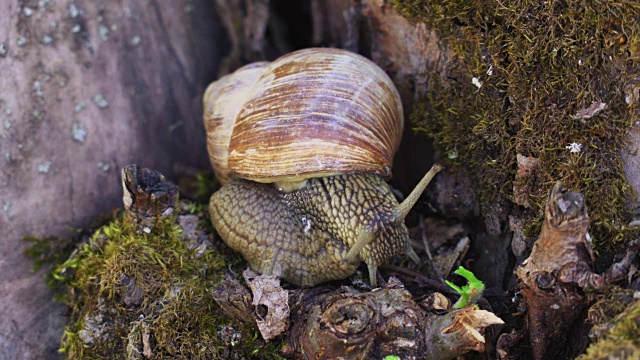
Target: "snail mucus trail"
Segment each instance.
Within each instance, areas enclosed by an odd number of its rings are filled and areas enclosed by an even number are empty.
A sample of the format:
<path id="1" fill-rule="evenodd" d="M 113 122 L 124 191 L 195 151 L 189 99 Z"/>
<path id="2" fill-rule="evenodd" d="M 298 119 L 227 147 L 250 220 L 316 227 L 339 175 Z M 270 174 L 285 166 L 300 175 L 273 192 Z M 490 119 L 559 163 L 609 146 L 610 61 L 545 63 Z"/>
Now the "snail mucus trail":
<path id="1" fill-rule="evenodd" d="M 418 264 L 419 258 L 412 248 L 404 219 L 432 178 L 442 167 L 434 165 L 404 201 L 399 204 L 384 178 L 389 178 L 392 160 L 401 138 L 403 123 L 402 107 L 397 90 L 384 71 L 362 56 L 338 49 L 305 49 L 284 56 L 271 63 L 252 63 L 211 84 L 204 96 L 204 116 L 209 154 L 216 175 L 224 185 L 210 199 L 211 222 L 225 243 L 242 254 L 254 271 L 275 275 L 297 285 L 310 286 L 327 281 L 343 279 L 353 274 L 362 260 L 367 264 L 371 283 L 375 287 L 377 267 L 395 255 L 406 254 Z"/>

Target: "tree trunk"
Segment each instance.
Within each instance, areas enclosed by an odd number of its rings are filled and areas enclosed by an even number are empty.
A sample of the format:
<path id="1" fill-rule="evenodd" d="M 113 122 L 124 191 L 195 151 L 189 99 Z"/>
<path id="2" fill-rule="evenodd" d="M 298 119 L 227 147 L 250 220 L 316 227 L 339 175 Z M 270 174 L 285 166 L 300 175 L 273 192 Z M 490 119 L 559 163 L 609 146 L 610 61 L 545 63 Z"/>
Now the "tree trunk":
<path id="1" fill-rule="evenodd" d="M 212 2 L 207 0 L 170 1 L 166 0 L 97 2 L 85 0 L 71 1 L 20 1 L 2 1 L 0 5 L 0 152 L 0 228 L 3 235 L 0 246 L 0 359 L 55 357 L 65 321 L 64 307 L 52 302 L 41 272 L 32 272 L 32 264 L 23 254 L 25 245 L 21 240 L 22 236 L 62 234 L 70 227 L 86 226 L 100 214 L 121 205 L 120 167 L 133 162 L 170 174 L 173 163 L 180 162 L 202 168 L 208 168 L 201 117 L 201 98 L 205 86 L 216 77 L 224 37 Z"/>

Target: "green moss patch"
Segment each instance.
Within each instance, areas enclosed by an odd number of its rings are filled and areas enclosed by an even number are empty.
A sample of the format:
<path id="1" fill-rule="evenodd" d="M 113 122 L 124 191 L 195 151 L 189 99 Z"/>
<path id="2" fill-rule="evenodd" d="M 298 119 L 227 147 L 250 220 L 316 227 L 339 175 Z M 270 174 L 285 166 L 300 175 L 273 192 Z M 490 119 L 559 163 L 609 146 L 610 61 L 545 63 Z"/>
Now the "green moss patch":
<path id="1" fill-rule="evenodd" d="M 626 147 L 626 132 L 638 118 L 638 110 L 625 102 L 625 89 L 640 72 L 638 50 L 640 46 L 640 3 L 634 0 L 610 1 L 466 1 L 394 0 L 397 9 L 412 21 L 426 23 L 436 29 L 443 42 L 456 55 L 455 63 L 446 74 L 433 74 L 429 93 L 415 107 L 412 117 L 416 130 L 433 138 L 435 147 L 451 170 L 465 172 L 478 186 L 484 209 L 500 199 L 513 199 L 513 183 L 517 169 L 516 154 L 539 159 L 539 167 L 527 181 L 530 209 L 521 207 L 525 217 L 532 219 L 528 227 L 528 235 L 534 235 L 541 222 L 543 205 L 549 190 L 558 179 L 573 191 L 579 191 L 586 197 L 592 221 L 591 232 L 598 246 L 614 244 L 638 235 L 625 227 L 630 218 L 624 203 L 633 193 L 623 174 L 623 163 L 620 154 Z M 604 108 L 591 117 L 575 116 L 594 104 L 604 104 Z M 581 145 L 579 152 L 571 152 L 571 146 Z"/>
<path id="2" fill-rule="evenodd" d="M 636 301 L 635 303 L 630 305 L 627 309 L 612 320 L 610 330 L 602 339 L 591 345 L 588 349 L 586 354 L 578 358 L 582 360 L 601 359 L 636 359 L 640 357 L 640 302 Z"/>
<path id="3" fill-rule="evenodd" d="M 34 272 L 44 268 L 48 269 L 45 273 L 45 279 L 48 286 L 54 293 L 54 299 L 58 301 L 66 301 L 66 289 L 63 284 L 54 274 L 53 268 L 65 262 L 76 249 L 79 244 L 92 236 L 95 230 L 110 222 L 116 214 L 106 214 L 101 216 L 91 225 L 84 229 L 69 229 L 69 235 L 65 236 L 49 236 L 45 237 L 35 236 L 27 236 L 22 239 L 30 244 L 25 251 L 25 255 L 32 259 Z"/>
<path id="4" fill-rule="evenodd" d="M 280 342 L 265 343 L 255 329 L 226 318 L 212 298 L 212 289 L 223 277 L 229 266 L 223 259 L 236 259 L 225 246 L 191 246 L 183 238 L 183 233 L 174 217 L 162 220 L 149 233 L 142 231 L 125 217 L 120 217 L 98 230 L 65 261 L 53 269 L 51 276 L 67 288 L 66 302 L 69 306 L 70 320 L 63 337 L 60 351 L 69 359 L 136 359 L 257 358 L 264 359 L 279 358 Z M 184 214 L 198 209 L 185 204 L 181 207 Z"/>

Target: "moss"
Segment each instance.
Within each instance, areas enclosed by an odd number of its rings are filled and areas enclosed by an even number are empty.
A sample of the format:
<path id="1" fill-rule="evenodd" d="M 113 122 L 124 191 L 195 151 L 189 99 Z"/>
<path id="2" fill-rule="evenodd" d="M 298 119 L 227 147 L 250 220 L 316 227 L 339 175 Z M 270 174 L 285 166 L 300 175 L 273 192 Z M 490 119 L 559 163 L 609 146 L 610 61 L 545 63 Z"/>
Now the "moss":
<path id="1" fill-rule="evenodd" d="M 69 256 L 74 248 L 74 244 L 72 243 L 70 238 L 60 237 L 47 237 L 42 239 L 38 236 L 27 236 L 22 239 L 31 245 L 25 250 L 25 254 L 33 260 L 34 264 L 34 271 L 40 270 L 43 266 L 54 263 L 56 264 L 61 263 Z"/>
<path id="2" fill-rule="evenodd" d="M 608 288 L 606 292 L 598 292 L 589 290 L 588 295 L 594 299 L 594 303 L 589 307 L 588 318 L 589 323 L 593 325 L 591 336 L 599 337 L 599 334 L 603 332 L 602 329 L 608 328 L 609 324 L 617 315 L 621 313 L 635 301 L 634 297 L 635 291 L 631 289 L 625 289 L 617 286 L 613 286 Z"/>
<path id="3" fill-rule="evenodd" d="M 416 106 L 411 117 L 416 130 L 432 138 L 437 151 L 452 170 L 465 172 L 476 182 L 483 208 L 513 197 L 513 181 L 517 169 L 516 154 L 539 158 L 539 167 L 532 180 L 527 181 L 533 187 L 529 197 L 532 209 L 519 209 L 529 221 L 526 229 L 529 236 L 538 231 L 542 218 L 542 208 L 549 190 L 558 179 L 570 189 L 582 192 L 586 197 L 592 221 L 591 233 L 597 246 L 604 248 L 638 236 L 638 231 L 625 227 L 631 217 L 624 202 L 635 194 L 623 175 L 623 161 L 619 154 L 627 147 L 626 134 L 638 116 L 638 110 L 625 103 L 624 85 L 640 72 L 638 61 L 640 3 L 633 0 L 544 2 L 519 0 L 507 2 L 444 0 L 393 0 L 397 10 L 412 21 L 423 22 L 436 29 L 443 42 L 455 54 L 455 62 L 446 74 L 433 74 L 429 92 Z M 607 108 L 589 119 L 574 119 L 577 112 L 590 106 L 594 102 L 606 102 Z M 572 143 L 583 144 L 580 152 L 572 153 L 565 147 Z M 479 88 L 471 82 L 474 77 L 483 84 Z"/>
<path id="4" fill-rule="evenodd" d="M 201 206 L 204 204 L 208 203 L 210 197 L 220 186 L 220 185 L 212 172 L 200 172 L 184 171 L 177 175 L 177 184 L 180 189 L 181 197 L 195 201 L 189 204 L 192 206 Z"/>
<path id="5" fill-rule="evenodd" d="M 30 243 L 29 247 L 25 250 L 25 254 L 32 259 L 34 264 L 33 269 L 37 271 L 44 267 L 61 264 L 66 260 L 75 248 L 77 243 L 72 237 L 53 237 L 53 236 L 42 238 L 38 236 L 28 236 L 23 238 L 23 241 Z M 50 270 L 45 273 L 45 279 L 47 284 L 50 289 L 54 290 L 58 300 L 60 300 L 62 295 L 62 289 L 61 284 L 53 275 Z"/>
<path id="6" fill-rule="evenodd" d="M 604 338 L 591 345 L 587 350 L 586 354 L 577 359 L 583 360 L 606 359 L 635 359 L 640 358 L 640 302 L 636 301 L 612 321 L 611 330 L 606 334 Z"/>
<path id="7" fill-rule="evenodd" d="M 222 259 L 236 259 L 227 253 L 227 248 L 216 244 L 202 252 L 185 242 L 175 218 L 164 219 L 149 233 L 139 232 L 138 227 L 125 218 L 118 218 L 101 228 L 66 261 L 53 269 L 52 276 L 67 285 L 70 320 L 63 337 L 60 351 L 69 359 L 100 358 L 109 359 L 132 358 L 234 358 L 279 358 L 280 342 L 264 343 L 255 329 L 226 319 L 212 297 L 211 291 L 222 278 L 229 265 Z M 188 213 L 189 205 L 180 206 Z"/>
<path id="8" fill-rule="evenodd" d="M 198 201 L 208 202 L 209 198 L 220 186 L 220 185 L 212 172 L 201 172 L 196 175 L 195 188 L 195 196 Z"/>
<path id="9" fill-rule="evenodd" d="M 41 237 L 36 235 L 32 236 L 26 236 L 22 240 L 30 244 L 25 250 L 25 255 L 32 259 L 34 271 L 38 271 L 43 268 L 49 268 L 45 273 L 45 279 L 48 287 L 54 291 L 54 298 L 58 301 L 65 301 L 65 290 L 61 281 L 55 277 L 52 269 L 65 262 L 77 247 L 77 245 L 85 239 L 91 236 L 94 231 L 98 228 L 109 222 L 113 218 L 114 214 L 100 216 L 93 224 L 84 229 L 69 229 L 69 234 L 66 236 L 53 236 Z"/>

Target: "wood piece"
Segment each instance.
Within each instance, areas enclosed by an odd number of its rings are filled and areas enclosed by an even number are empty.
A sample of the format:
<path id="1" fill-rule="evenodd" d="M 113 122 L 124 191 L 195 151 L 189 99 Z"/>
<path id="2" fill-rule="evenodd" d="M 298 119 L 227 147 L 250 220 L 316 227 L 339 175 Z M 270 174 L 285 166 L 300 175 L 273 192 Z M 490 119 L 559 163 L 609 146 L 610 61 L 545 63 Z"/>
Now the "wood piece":
<path id="1" fill-rule="evenodd" d="M 338 358 L 353 359 L 383 358 L 388 355 L 394 355 L 404 359 L 452 359 L 470 351 L 484 351 L 484 329 L 493 324 L 502 324 L 502 320 L 490 312 L 469 307 L 448 312 L 442 315 L 442 310 L 436 310 L 434 314 L 427 312 L 413 300 L 411 294 L 405 290 L 399 280 L 391 278 L 386 288 L 362 294 L 351 288 L 344 288 L 330 292 L 322 292 L 313 288 L 306 294 L 299 295 L 292 309 L 292 328 L 287 339 L 287 345 L 283 350 L 287 356 L 292 356 L 298 359 L 334 359 Z"/>
<path id="2" fill-rule="evenodd" d="M 541 232 L 533 248 L 531 255 L 516 272 L 521 284 L 521 290 L 527 304 L 530 339 L 535 359 L 561 358 L 578 349 L 572 349 L 570 345 L 570 330 L 580 326 L 585 317 L 585 311 L 589 303 L 584 291 L 588 289 L 600 289 L 616 281 L 622 280 L 638 250 L 638 241 L 634 242 L 621 262 L 615 264 L 603 274 L 593 273 L 594 254 L 590 244 L 588 230 L 590 221 L 583 196 L 579 193 L 567 191 L 559 181 L 551 191 L 545 207 L 545 217 Z"/>
<path id="3" fill-rule="evenodd" d="M 166 180 L 164 176 L 158 172 L 144 168 L 141 169 L 138 165 L 127 165 L 122 171 L 123 203 L 128 215 L 141 226 L 151 228 L 160 219 L 172 215 L 178 199 L 178 190 L 177 186 Z"/>
<path id="4" fill-rule="evenodd" d="M 255 318 L 252 315 L 253 310 L 251 305 L 252 299 L 251 295 L 245 287 L 236 280 L 224 280 L 217 284 L 212 293 L 214 299 L 222 309 L 228 317 L 232 318 L 241 322 L 255 326 L 256 324 Z"/>

